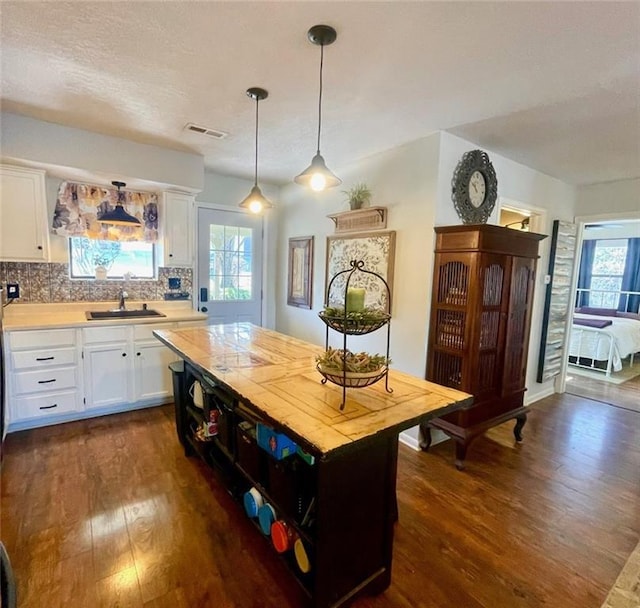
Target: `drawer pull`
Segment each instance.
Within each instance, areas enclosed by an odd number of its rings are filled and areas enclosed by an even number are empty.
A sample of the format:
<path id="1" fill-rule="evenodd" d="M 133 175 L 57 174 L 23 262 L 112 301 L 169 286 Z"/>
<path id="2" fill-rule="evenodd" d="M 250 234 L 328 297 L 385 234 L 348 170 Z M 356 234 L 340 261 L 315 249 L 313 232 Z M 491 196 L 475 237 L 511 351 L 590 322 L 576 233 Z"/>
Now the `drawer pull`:
<path id="1" fill-rule="evenodd" d="M 40 357 L 36 358 L 36 361 L 46 361 L 53 360 L 56 358 L 53 356 L 49 356 L 51 357 Z"/>
<path id="2" fill-rule="evenodd" d="M 51 383 L 56 381 L 55 377 L 54 379 L 38 381 L 39 384 L 46 384 Z"/>
<path id="3" fill-rule="evenodd" d="M 40 406 L 39 409 L 42 410 L 47 410 L 52 409 L 57 407 L 57 404 L 52 404 L 54 405 L 46 406 Z"/>

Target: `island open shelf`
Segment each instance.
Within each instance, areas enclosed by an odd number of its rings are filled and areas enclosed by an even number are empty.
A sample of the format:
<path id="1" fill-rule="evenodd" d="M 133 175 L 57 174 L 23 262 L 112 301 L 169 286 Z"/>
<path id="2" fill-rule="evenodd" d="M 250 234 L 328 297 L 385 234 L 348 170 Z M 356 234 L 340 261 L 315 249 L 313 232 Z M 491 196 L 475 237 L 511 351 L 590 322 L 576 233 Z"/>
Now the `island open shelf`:
<path id="1" fill-rule="evenodd" d="M 471 396 L 390 369 L 395 393 L 389 394 L 380 383 L 348 394 L 344 409 L 340 409 L 343 396 L 340 386 L 319 384 L 314 358 L 324 349 L 282 334 L 245 323 L 170 331 L 154 331 L 155 336 L 184 359 L 184 369 L 174 373 L 177 432 L 188 456 L 195 453 L 224 474 L 219 478 L 239 500 L 250 487 L 255 487 L 275 506 L 277 520 L 283 520 L 304 545 L 310 564 L 310 572 L 301 572 L 291 550 L 281 554 L 315 608 L 344 606 L 358 593 L 379 593 L 390 585 L 394 524 L 397 517 L 396 490 L 398 432 L 443 414 L 471 405 Z M 257 445 L 252 434 L 257 425 L 270 428 L 294 442 L 302 453 L 278 460 Z M 195 429 L 212 407 L 217 409 L 218 435 L 201 442 L 195 435 Z M 196 379 L 204 389 L 203 408 L 198 408 L 188 390 Z"/>

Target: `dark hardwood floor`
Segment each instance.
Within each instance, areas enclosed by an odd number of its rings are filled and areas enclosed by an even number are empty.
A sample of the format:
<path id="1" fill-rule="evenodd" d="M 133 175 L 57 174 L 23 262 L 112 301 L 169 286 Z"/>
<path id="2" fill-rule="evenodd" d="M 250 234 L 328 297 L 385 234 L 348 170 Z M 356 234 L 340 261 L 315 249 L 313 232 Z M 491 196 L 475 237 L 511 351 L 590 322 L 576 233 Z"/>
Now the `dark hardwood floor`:
<path id="1" fill-rule="evenodd" d="M 2 537 L 11 556 L 18 582 L 19 608 L 167 607 L 294 608 L 304 605 L 303 596 L 282 562 L 246 518 L 241 507 L 218 485 L 215 475 L 195 459 L 186 459 L 175 437 L 171 407 L 162 407 L 13 434 L 8 437 L 2 473 Z M 533 406 L 522 445 L 513 445 L 512 423 L 494 429 L 471 445 L 464 473 L 453 467 L 453 447 L 448 443 L 437 445 L 427 454 L 400 447 L 398 479 L 399 519 L 396 529 L 392 585 L 382 596 L 357 598 L 353 607 L 446 608 L 599 608 L 640 536 L 640 414 L 571 396 L 551 397 Z"/>
<path id="2" fill-rule="evenodd" d="M 574 373 L 574 368 L 570 367 L 568 369 L 566 391 L 570 394 L 595 400 L 638 412 L 640 412 L 640 375 L 634 377 L 621 384 L 615 384 L 598 379 L 579 375 Z M 640 362 L 635 364 L 640 367 Z M 628 365 L 627 360 L 623 364 Z M 640 360 L 640 353 L 638 357 Z"/>

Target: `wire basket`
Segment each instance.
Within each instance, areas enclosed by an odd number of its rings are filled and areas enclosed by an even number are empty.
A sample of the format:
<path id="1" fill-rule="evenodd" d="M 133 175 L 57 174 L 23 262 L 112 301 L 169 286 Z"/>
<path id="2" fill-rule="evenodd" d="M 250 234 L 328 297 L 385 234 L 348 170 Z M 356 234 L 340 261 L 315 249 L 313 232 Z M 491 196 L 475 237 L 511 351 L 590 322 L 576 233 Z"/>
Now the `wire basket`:
<path id="1" fill-rule="evenodd" d="M 368 321 L 350 318 L 346 318 L 343 316 L 330 316 L 321 311 L 318 314 L 325 324 L 337 331 L 344 334 L 353 335 L 363 335 L 375 331 L 388 323 L 390 319 L 390 315 L 386 314 L 382 315 L 379 319 Z"/>
<path id="2" fill-rule="evenodd" d="M 349 372 L 351 371 L 341 372 L 333 368 L 325 368 L 318 364 L 317 369 L 324 377 L 327 380 L 337 385 L 344 386 L 350 388 L 363 388 L 373 384 L 383 378 L 387 374 L 388 368 L 385 366 L 370 372 Z"/>

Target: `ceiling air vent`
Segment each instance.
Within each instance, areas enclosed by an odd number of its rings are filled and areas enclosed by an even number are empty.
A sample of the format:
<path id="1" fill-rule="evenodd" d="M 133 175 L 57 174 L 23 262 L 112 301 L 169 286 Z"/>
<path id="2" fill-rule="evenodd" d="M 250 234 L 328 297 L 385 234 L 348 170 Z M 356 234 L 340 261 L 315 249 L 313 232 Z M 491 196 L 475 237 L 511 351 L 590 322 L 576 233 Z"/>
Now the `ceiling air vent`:
<path id="1" fill-rule="evenodd" d="M 189 123 L 185 126 L 185 130 L 190 131 L 210 137 L 216 139 L 224 139 L 228 134 L 228 133 L 217 130 L 212 129 L 191 123 Z"/>

